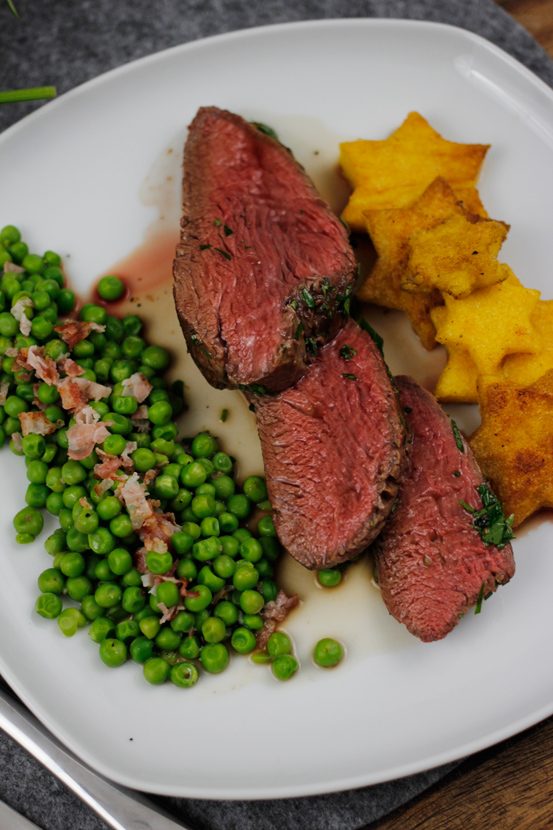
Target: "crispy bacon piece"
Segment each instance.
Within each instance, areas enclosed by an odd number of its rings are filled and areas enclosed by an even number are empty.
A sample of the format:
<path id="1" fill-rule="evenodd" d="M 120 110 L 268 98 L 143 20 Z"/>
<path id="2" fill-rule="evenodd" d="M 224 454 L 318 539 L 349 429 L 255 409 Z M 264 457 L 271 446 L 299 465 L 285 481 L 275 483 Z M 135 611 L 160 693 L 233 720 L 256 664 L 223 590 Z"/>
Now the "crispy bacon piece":
<path id="1" fill-rule="evenodd" d="M 19 358 L 24 366 L 33 370 L 38 379 L 50 385 L 57 385 L 60 379 L 57 367 L 54 360 L 44 355 L 44 348 L 34 345 L 26 349 L 21 349 L 19 353 Z"/>
<path id="2" fill-rule="evenodd" d="M 61 404 L 64 409 L 72 411 L 77 411 L 83 408 L 91 400 L 97 401 L 109 396 L 112 390 L 108 387 L 86 379 L 81 377 L 67 377 L 60 381 L 57 386 L 61 399 Z"/>
<path id="3" fill-rule="evenodd" d="M 45 436 L 54 433 L 64 422 L 60 421 L 53 422 L 48 419 L 43 412 L 38 411 L 21 412 L 18 417 L 20 422 L 22 435 L 26 436 L 30 434 L 35 434 Z"/>
<path id="4" fill-rule="evenodd" d="M 96 452 L 98 456 L 102 461 L 94 466 L 94 475 L 103 481 L 109 481 L 111 485 L 117 478 L 116 474 L 121 466 L 121 462 L 119 456 L 111 455 L 98 448 Z"/>
<path id="5" fill-rule="evenodd" d="M 96 496 L 100 498 L 113 486 L 114 482 L 111 478 L 106 478 L 99 481 L 94 486 L 94 492 Z M 97 467 L 101 465 L 96 465 Z"/>
<path id="6" fill-rule="evenodd" d="M 153 509 L 151 504 L 147 498 L 145 487 L 139 480 L 138 474 L 136 472 L 127 478 L 123 485 L 119 489 L 119 494 L 124 502 L 130 517 L 132 526 L 134 530 L 140 530 L 143 526 L 146 520 L 153 515 Z"/>
<path id="7" fill-rule="evenodd" d="M 134 396 L 140 405 L 149 395 L 153 387 L 149 380 L 140 372 L 136 372 L 122 381 L 123 396 Z"/>
<path id="8" fill-rule="evenodd" d="M 66 376 L 73 378 L 83 375 L 86 370 L 75 361 L 71 358 L 66 356 L 62 356 L 58 362 L 59 368 L 63 371 Z"/>
<path id="9" fill-rule="evenodd" d="M 26 308 L 33 308 L 33 303 L 30 297 L 23 296 L 12 307 L 10 311 L 12 315 L 18 322 L 20 331 L 24 336 L 28 336 L 30 334 L 32 325 L 30 320 L 25 313 Z"/>
<path id="10" fill-rule="evenodd" d="M 21 266 L 20 266 L 15 263 L 8 261 L 3 264 L 3 269 L 5 273 L 11 272 L 17 274 L 23 273 L 25 269 Z"/>
<path id="11" fill-rule="evenodd" d="M 70 319 L 72 320 L 65 320 L 63 324 L 54 327 L 54 330 L 59 334 L 61 339 L 68 345 L 71 350 L 75 345 L 88 337 L 91 332 L 95 331 L 101 333 L 105 331 L 105 326 L 92 322 L 88 322 Z"/>
<path id="12" fill-rule="evenodd" d="M 9 381 L 4 381 L 0 383 L 0 406 L 3 406 L 5 403 L 8 395 L 9 389 Z"/>
<path id="13" fill-rule="evenodd" d="M 154 551 L 162 554 L 168 550 L 168 542 L 174 533 L 180 530 L 180 526 L 175 522 L 173 513 L 157 513 L 152 511 L 144 520 L 139 530 L 139 534 L 144 546 L 147 551 Z"/>
<path id="14" fill-rule="evenodd" d="M 81 460 L 89 456 L 93 451 L 97 444 L 101 443 L 110 434 L 106 423 L 100 421 L 100 416 L 91 406 L 85 406 L 75 415 L 75 424 L 69 428 L 67 432 L 68 446 L 68 457 L 73 460 Z"/>
<path id="15" fill-rule="evenodd" d="M 21 433 L 17 432 L 12 434 L 11 439 L 14 449 L 18 452 L 22 452 L 23 448 L 22 443 L 22 438 Z"/>
<path id="16" fill-rule="evenodd" d="M 257 647 L 261 649 L 265 648 L 270 635 L 277 629 L 278 625 L 284 621 L 292 609 L 298 605 L 299 599 L 297 595 L 287 596 L 284 591 L 280 590 L 275 600 L 268 602 L 262 613 L 264 620 L 264 625 L 257 637 Z"/>
<path id="17" fill-rule="evenodd" d="M 127 442 L 127 443 L 120 457 L 121 466 L 125 468 L 131 468 L 134 463 L 130 455 L 136 450 L 138 446 L 136 442 Z"/>

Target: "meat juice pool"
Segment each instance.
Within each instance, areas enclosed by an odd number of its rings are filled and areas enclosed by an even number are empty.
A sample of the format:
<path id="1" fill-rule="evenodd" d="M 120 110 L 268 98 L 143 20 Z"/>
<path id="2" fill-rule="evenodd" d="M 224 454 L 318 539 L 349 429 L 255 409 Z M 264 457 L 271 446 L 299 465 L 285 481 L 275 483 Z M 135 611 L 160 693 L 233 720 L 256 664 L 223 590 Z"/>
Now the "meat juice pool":
<path id="1" fill-rule="evenodd" d="M 128 289 L 124 301 L 110 305 L 110 311 L 119 315 L 136 314 L 145 320 L 149 342 L 168 348 L 174 358 L 169 373 L 170 379 L 184 381 L 187 409 L 181 418 L 181 434 L 191 436 L 206 429 L 220 439 L 223 449 L 237 459 L 240 478 L 263 473 L 263 462 L 254 416 L 243 395 L 235 390 L 218 390 L 209 385 L 189 355 L 174 306 L 172 290 L 172 263 L 177 237 L 174 231 L 159 228 L 147 235 L 145 241 L 127 257 L 105 271 L 123 277 Z M 318 585 L 315 575 L 284 554 L 278 576 L 278 583 L 289 594 L 297 593 L 301 600 L 299 607 L 289 615 L 283 627 L 294 639 L 300 659 L 305 663 L 317 639 L 328 636 L 340 639 L 350 656 L 387 651 L 408 646 L 412 639 L 388 614 L 373 579 L 372 562 L 368 556 L 346 567 L 341 585 L 336 588 L 324 589 Z"/>

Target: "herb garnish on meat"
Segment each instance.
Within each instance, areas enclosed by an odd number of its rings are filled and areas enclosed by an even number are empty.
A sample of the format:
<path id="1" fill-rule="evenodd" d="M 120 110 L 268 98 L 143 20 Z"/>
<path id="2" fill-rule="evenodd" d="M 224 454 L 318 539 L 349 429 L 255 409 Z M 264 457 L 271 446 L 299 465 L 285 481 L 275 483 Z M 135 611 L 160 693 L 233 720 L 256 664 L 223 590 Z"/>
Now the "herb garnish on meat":
<path id="1" fill-rule="evenodd" d="M 460 502 L 461 507 L 473 516 L 473 524 L 485 544 L 492 545 L 502 549 L 514 536 L 512 529 L 514 516 L 505 517 L 501 504 L 487 483 L 483 483 L 476 488 L 483 505 L 481 509 L 474 508 L 464 501 Z"/>
<path id="2" fill-rule="evenodd" d="M 456 445 L 459 450 L 463 453 L 465 452 L 463 440 L 461 433 L 457 424 L 455 420 L 451 419 L 451 425 Z"/>
<path id="3" fill-rule="evenodd" d="M 339 355 L 343 360 L 348 361 L 352 359 L 357 353 L 356 349 L 353 348 L 347 344 L 339 350 Z"/>

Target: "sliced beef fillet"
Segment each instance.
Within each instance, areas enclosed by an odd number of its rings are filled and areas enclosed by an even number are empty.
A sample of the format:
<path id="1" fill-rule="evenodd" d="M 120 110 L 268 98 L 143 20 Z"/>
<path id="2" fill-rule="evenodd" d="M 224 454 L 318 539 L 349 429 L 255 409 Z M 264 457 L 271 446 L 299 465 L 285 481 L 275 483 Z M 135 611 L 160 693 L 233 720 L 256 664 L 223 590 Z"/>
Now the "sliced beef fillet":
<path id="1" fill-rule="evenodd" d="M 477 487 L 483 484 L 483 477 L 471 451 L 433 396 L 408 377 L 396 378 L 401 403 L 412 432 L 412 445 L 409 455 L 409 469 L 402 484 L 396 509 L 375 544 L 378 579 L 384 601 L 390 613 L 412 633 L 425 642 L 441 639 L 452 629 L 467 610 L 513 576 L 515 567 L 511 545 L 500 548 L 485 543 L 473 523 L 473 515 L 462 506 L 462 502 L 474 509 L 482 509 L 482 503 Z"/>
<path id="2" fill-rule="evenodd" d="M 258 429 L 262 447 L 268 489 L 278 536 L 289 553 L 307 568 L 317 569 L 334 566 L 351 559 L 364 550 L 380 531 L 393 505 L 402 468 L 405 432 L 399 404 L 380 352 L 370 336 L 350 320 L 331 343 L 327 344 L 299 382 L 279 395 L 258 397 L 255 402 Z"/>
<path id="3" fill-rule="evenodd" d="M 218 387 L 261 386 L 278 391 L 298 381 L 316 347 L 331 338 L 345 320 L 341 309 L 353 286 L 357 266 L 344 227 L 317 193 L 309 179 L 284 146 L 237 115 L 212 107 L 200 109 L 190 126 L 184 154 L 183 211 L 180 242 L 174 263 L 174 291 L 176 308 L 191 354 L 209 382 Z"/>

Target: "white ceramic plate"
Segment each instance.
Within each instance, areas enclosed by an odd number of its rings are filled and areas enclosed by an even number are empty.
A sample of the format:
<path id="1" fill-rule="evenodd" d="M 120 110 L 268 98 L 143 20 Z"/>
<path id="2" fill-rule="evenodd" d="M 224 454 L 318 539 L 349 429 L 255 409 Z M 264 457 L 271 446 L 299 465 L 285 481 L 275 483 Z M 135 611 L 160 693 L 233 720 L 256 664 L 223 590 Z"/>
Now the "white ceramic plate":
<path id="1" fill-rule="evenodd" d="M 553 630 L 551 521 L 544 517 L 516 542 L 517 576 L 488 602 L 480 616 L 469 615 L 445 641 L 423 646 L 389 617 L 363 574 L 349 581 L 348 602 L 327 592 L 290 623 L 304 666 L 293 682 L 278 685 L 266 670 L 239 658 L 225 675 L 203 679 L 192 691 L 148 687 L 134 664 L 113 672 L 104 668 L 84 634 L 65 641 L 54 626 L 33 614 L 36 574 L 47 565 L 41 546 L 16 548 L 10 519 L 23 502 L 24 465 L 4 450 L 0 455 L 1 671 L 28 705 L 57 736 L 94 767 L 119 782 L 157 793 L 219 798 L 255 798 L 311 794 L 364 785 L 412 773 L 480 749 L 542 719 L 553 711 L 553 664 L 549 656 Z M 180 149 L 186 126 L 200 104 L 216 104 L 272 124 L 305 164 L 327 197 L 333 198 L 338 140 L 388 135 L 411 109 L 419 110 L 450 140 L 492 143 L 481 179 L 481 194 L 490 214 L 513 225 L 502 255 L 524 282 L 551 297 L 551 217 L 553 213 L 553 93 L 518 63 L 485 41 L 462 30 L 436 24 L 370 20 L 345 20 L 277 26 L 226 35 L 170 50 L 116 70 L 54 101 L 0 136 L 0 224 L 18 223 L 35 249 L 54 248 L 68 254 L 71 278 L 79 289 L 138 244 L 165 199 L 165 221 L 176 222 L 178 205 L 177 183 L 163 185 L 163 157 L 169 147 Z M 335 633 L 347 641 L 349 657 L 340 669 L 326 674 L 310 664 L 307 655 L 318 633 Z M 410 369 L 423 379 L 429 371 L 424 352 L 395 339 L 392 369 Z M 146 179 L 155 198 L 143 199 Z"/>

